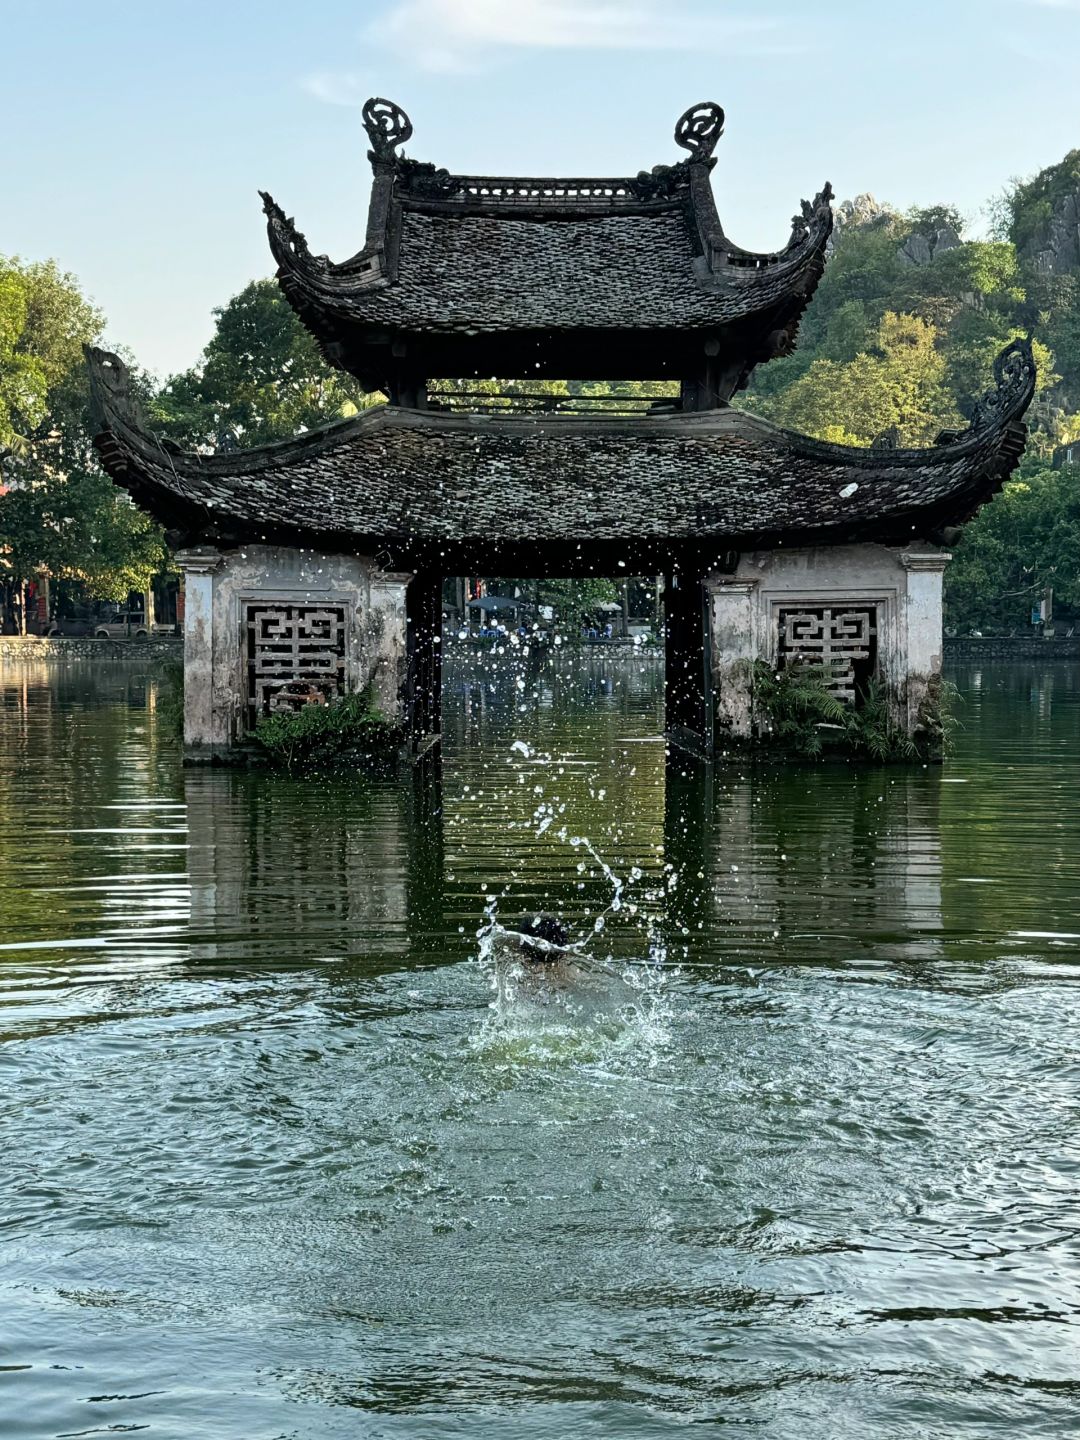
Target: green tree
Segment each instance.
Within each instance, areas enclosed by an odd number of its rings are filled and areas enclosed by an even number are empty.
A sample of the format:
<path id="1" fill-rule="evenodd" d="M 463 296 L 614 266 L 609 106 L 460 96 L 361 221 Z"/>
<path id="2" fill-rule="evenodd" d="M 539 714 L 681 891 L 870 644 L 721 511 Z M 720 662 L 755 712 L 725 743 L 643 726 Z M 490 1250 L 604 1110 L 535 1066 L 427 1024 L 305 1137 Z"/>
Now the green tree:
<path id="1" fill-rule="evenodd" d="M 594 615 L 600 605 L 618 601 L 618 590 L 614 580 L 594 577 L 572 578 L 548 578 L 492 577 L 487 581 L 490 594 L 517 595 L 537 608 L 551 607 L 554 627 L 571 640 L 579 638 L 582 624 Z"/>
<path id="2" fill-rule="evenodd" d="M 956 628 L 1022 628 L 1027 625 L 1031 604 L 1048 586 L 1054 589 L 1056 603 L 1070 610 L 1080 606 L 1080 465 L 1053 470 L 1034 454 L 1023 460 L 1017 477 L 967 525 L 946 574 L 946 624 Z"/>
<path id="3" fill-rule="evenodd" d="M 895 427 L 904 445 L 929 445 L 941 428 L 961 423 L 947 380 L 945 358 L 937 348 L 938 332 L 918 317 L 886 312 L 872 337 L 872 348 L 845 362 L 822 358 L 814 360 L 805 373 L 784 391 L 758 403 L 757 408 L 784 426 L 815 437 L 853 445 L 869 445 L 880 433 Z"/>
<path id="4" fill-rule="evenodd" d="M 0 256 L 0 463 L 27 446 L 47 418 L 50 393 L 56 390 L 82 361 L 82 345 L 98 338 L 104 322 L 101 313 L 82 295 L 73 276 L 62 273 L 53 261 L 30 263 Z"/>
<path id="5" fill-rule="evenodd" d="M 144 589 L 164 559 L 161 533 L 100 470 L 93 449 L 88 380 L 82 346 L 99 340 L 104 317 L 83 295 L 75 279 L 50 262 L 35 265 L 7 259 L 0 263 L 0 458 L 5 493 L 0 494 L 0 565 L 6 628 L 16 628 L 20 622 L 20 598 L 24 582 L 37 575 L 82 580 L 91 595 L 122 600 L 131 588 Z"/>
<path id="6" fill-rule="evenodd" d="M 152 403 L 152 413 L 162 432 L 188 447 L 215 447 L 233 442 L 246 448 L 292 437 L 303 431 L 348 416 L 383 397 L 366 395 L 357 381 L 328 365 L 284 298 L 275 280 L 255 280 L 225 305 L 215 310 L 216 329 L 196 367 L 170 378 Z"/>

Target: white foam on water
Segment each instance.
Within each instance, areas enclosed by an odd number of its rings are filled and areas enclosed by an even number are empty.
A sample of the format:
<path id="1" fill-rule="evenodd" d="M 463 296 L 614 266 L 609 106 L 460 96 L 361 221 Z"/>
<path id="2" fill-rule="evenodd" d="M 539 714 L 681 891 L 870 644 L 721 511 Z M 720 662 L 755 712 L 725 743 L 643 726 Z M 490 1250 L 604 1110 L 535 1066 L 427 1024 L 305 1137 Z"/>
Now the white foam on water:
<path id="1" fill-rule="evenodd" d="M 497 902 L 492 901 L 485 912 L 485 923 L 478 932 L 477 962 L 487 975 L 493 993 L 488 1015 L 471 1043 L 473 1051 L 489 1059 L 515 1064 L 595 1062 L 614 1049 L 658 1049 L 669 1039 L 666 1023 L 669 1002 L 663 970 L 664 952 L 658 947 L 646 958 L 628 961 L 592 956 L 587 947 L 599 932 L 595 929 L 588 939 L 564 947 L 501 925 L 497 918 Z M 538 965 L 524 955 L 524 946 L 551 954 L 551 962 Z"/>

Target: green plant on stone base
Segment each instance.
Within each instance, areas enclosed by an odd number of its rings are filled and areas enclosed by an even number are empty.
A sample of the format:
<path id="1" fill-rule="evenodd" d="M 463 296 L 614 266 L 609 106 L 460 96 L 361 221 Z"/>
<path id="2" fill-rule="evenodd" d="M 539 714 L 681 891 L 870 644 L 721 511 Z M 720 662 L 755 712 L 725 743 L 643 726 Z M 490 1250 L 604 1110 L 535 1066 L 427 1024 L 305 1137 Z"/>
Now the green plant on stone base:
<path id="1" fill-rule="evenodd" d="M 878 680 L 872 680 L 864 691 L 860 705 L 848 707 L 847 738 L 853 753 L 863 753 L 878 762 L 918 760 L 923 756 L 918 741 L 897 723 L 886 689 Z"/>
<path id="2" fill-rule="evenodd" d="M 803 756 L 816 757 L 825 750 L 825 731 L 845 732 L 849 707 L 829 689 L 830 673 L 822 666 L 796 664 L 777 670 L 760 660 L 752 665 L 751 679 L 754 716 L 763 738 Z"/>
<path id="3" fill-rule="evenodd" d="M 764 743 L 772 743 L 801 757 L 816 758 L 830 750 L 862 755 L 876 762 L 917 760 L 940 752 L 940 716 L 936 735 L 930 720 L 936 697 L 928 697 L 915 738 L 898 723 L 886 687 L 876 680 L 868 685 L 856 707 L 837 696 L 831 687 L 834 676 L 829 666 L 799 662 L 778 670 L 760 660 L 753 665 L 751 674 L 753 709 Z"/>
<path id="4" fill-rule="evenodd" d="M 962 696 L 954 684 L 938 675 L 933 675 L 927 680 L 926 688 L 917 713 L 915 731 L 921 753 L 937 760 L 950 751 L 953 734 L 962 727 L 956 708 L 962 703 Z"/>
<path id="5" fill-rule="evenodd" d="M 248 736 L 270 766 L 290 774 L 355 770 L 388 763 L 395 755 L 401 742 L 401 732 L 373 707 L 369 690 L 344 696 L 327 704 L 308 704 L 295 711 L 275 713 L 262 719 Z"/>

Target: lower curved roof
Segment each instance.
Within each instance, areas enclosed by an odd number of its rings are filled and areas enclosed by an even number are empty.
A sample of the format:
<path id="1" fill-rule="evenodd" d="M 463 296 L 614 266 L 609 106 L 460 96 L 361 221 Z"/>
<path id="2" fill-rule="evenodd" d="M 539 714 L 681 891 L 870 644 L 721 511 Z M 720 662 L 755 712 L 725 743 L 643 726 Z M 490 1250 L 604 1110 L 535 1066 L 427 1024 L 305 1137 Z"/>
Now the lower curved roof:
<path id="1" fill-rule="evenodd" d="M 864 540 L 901 545 L 964 521 L 1003 484 L 1020 459 L 1027 433 L 1022 417 L 1034 393 L 1035 369 L 1029 342 L 1017 340 L 997 358 L 994 388 L 980 401 L 969 429 L 922 449 L 843 447 L 802 437 L 737 409 L 618 418 L 442 414 L 383 405 L 289 441 L 221 454 L 188 454 L 157 438 L 139 417 L 121 360 L 100 350 L 88 351 L 100 426 L 95 442 L 107 472 L 183 543 L 241 544 L 262 540 L 329 545 L 355 551 L 450 555 L 447 547 L 480 543 L 717 542 L 733 549 Z"/>

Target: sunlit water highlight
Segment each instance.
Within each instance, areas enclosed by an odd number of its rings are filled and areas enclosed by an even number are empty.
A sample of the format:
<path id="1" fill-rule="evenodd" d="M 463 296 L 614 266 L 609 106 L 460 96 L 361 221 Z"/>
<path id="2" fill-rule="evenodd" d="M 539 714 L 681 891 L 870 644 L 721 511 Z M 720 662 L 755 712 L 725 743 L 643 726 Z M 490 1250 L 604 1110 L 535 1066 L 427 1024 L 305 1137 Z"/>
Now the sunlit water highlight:
<path id="1" fill-rule="evenodd" d="M 181 772 L 147 676 L 115 666 L 7 667 L 0 727 L 0 1437 L 145 1432 L 153 1437 L 652 1436 L 726 1425 L 777 1438 L 1068 1435 L 1080 1398 L 1080 1237 L 1077 1016 L 1080 1000 L 1080 687 L 1071 668 L 985 667 L 956 674 L 965 699 L 956 755 L 944 770 L 721 770 L 713 788 L 665 771 L 655 662 L 597 656 L 516 682 L 499 668 L 450 667 L 442 797 L 416 799 L 407 785 L 294 782 L 220 772 Z M 528 913 L 558 912 L 612 988 L 532 997 L 499 992 L 497 962 L 476 937 L 492 904 L 504 933 Z"/>

